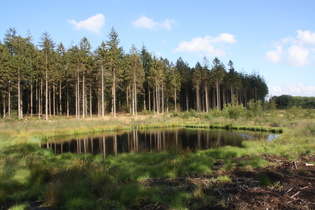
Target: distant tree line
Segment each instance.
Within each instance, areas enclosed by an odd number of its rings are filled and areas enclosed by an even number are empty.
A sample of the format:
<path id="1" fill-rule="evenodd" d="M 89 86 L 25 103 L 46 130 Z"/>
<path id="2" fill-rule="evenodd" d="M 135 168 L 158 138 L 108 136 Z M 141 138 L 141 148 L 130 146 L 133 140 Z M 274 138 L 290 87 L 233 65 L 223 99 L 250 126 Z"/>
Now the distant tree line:
<path id="1" fill-rule="evenodd" d="M 62 43 L 56 44 L 47 32 L 43 33 L 38 44 L 33 44 L 31 36 L 25 37 L 19 36 L 14 28 L 9 28 L 6 33 L 3 42 L 0 41 L 0 113 L 3 118 L 16 113 L 20 120 L 25 114 L 47 119 L 53 115 L 74 115 L 78 118 L 92 117 L 93 114 L 103 118 L 106 113 L 111 113 L 115 118 L 117 112 L 131 113 L 136 116 L 138 111 L 148 111 L 156 113 L 162 113 L 170 111 L 184 111 L 192 109 L 199 112 L 207 112 L 211 109 L 221 110 L 225 105 L 233 101 L 245 105 L 252 99 L 256 101 L 263 101 L 268 92 L 268 88 L 263 78 L 258 74 L 239 73 L 234 69 L 233 62 L 229 61 L 227 69 L 217 57 L 210 64 L 206 57 L 192 68 L 180 58 L 174 64 L 165 58 L 153 56 L 144 45 L 140 51 L 133 45 L 127 54 L 120 45 L 120 41 L 114 27 L 110 32 L 107 40 L 102 42 L 93 52 L 90 43 L 85 36 L 78 44 L 66 49 Z"/>
<path id="2" fill-rule="evenodd" d="M 286 95 L 283 95 L 279 96 L 275 96 L 271 98 L 275 103 L 277 107 L 277 108 L 282 109 L 290 108 L 294 106 L 299 107 L 306 109 L 315 109 L 315 97 L 308 97 L 296 96 Z"/>

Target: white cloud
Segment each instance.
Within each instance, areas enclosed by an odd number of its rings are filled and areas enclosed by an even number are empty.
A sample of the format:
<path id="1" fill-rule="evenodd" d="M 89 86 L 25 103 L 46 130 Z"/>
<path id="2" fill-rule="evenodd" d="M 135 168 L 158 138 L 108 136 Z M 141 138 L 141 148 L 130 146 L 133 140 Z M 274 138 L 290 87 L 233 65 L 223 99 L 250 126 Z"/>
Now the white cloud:
<path id="1" fill-rule="evenodd" d="M 269 86 L 269 91 L 272 96 L 288 95 L 297 96 L 315 96 L 315 86 L 305 86 L 305 85 L 301 83 L 297 83 L 295 84 L 287 84 L 280 86 Z"/>
<path id="2" fill-rule="evenodd" d="M 235 37 L 234 39 L 234 35 L 227 33 L 221 33 L 219 36 L 214 38 L 214 42 L 217 43 L 221 42 L 226 43 L 231 43 L 231 44 L 236 42 Z"/>
<path id="3" fill-rule="evenodd" d="M 288 62 L 294 66 L 301 67 L 305 66 L 306 65 L 310 64 L 309 58 L 309 54 L 310 54 L 309 50 L 300 46 L 294 45 L 292 45 L 288 50 Z"/>
<path id="4" fill-rule="evenodd" d="M 303 67 L 309 65 L 313 65 L 315 56 L 315 33 L 311 33 L 310 31 L 306 31 L 298 30 L 296 37 L 286 37 L 281 39 L 281 41 L 272 43 L 274 49 L 266 51 L 265 58 L 269 61 L 275 63 L 283 62 L 296 67 Z"/>
<path id="5" fill-rule="evenodd" d="M 93 16 L 79 22 L 73 19 L 67 21 L 71 24 L 74 25 L 74 26 L 76 30 L 79 30 L 83 29 L 89 31 L 98 35 L 101 35 L 101 30 L 102 28 L 105 24 L 105 18 L 103 14 L 97 14 Z"/>
<path id="6" fill-rule="evenodd" d="M 158 23 L 151 19 L 147 17 L 144 16 L 132 22 L 132 25 L 137 28 L 144 28 L 154 30 L 158 27 L 157 26 Z"/>
<path id="7" fill-rule="evenodd" d="M 168 20 L 170 19 L 167 19 L 165 20 L 159 24 L 160 27 L 167 30 L 171 30 L 172 29 L 172 25 L 176 23 L 176 21 L 172 19 Z"/>
<path id="8" fill-rule="evenodd" d="M 231 44 L 236 42 L 234 35 L 226 33 L 223 33 L 216 37 L 207 36 L 194 38 L 190 41 L 181 41 L 179 45 L 175 50 L 174 48 L 174 52 L 199 52 L 206 53 L 206 56 L 222 56 L 226 55 L 224 49 L 218 47 L 219 44 Z"/>
<path id="9" fill-rule="evenodd" d="M 283 47 L 279 46 L 275 49 L 277 50 L 270 50 L 266 52 L 266 59 L 271 62 L 275 63 L 279 63 L 281 59 L 282 55 L 282 48 Z"/>
<path id="10" fill-rule="evenodd" d="M 166 19 L 163 21 L 159 22 L 155 21 L 152 19 L 145 16 L 143 16 L 132 22 L 132 25 L 137 28 L 143 28 L 153 30 L 160 30 L 164 29 L 167 30 L 171 30 L 173 25 L 177 22 L 176 21 L 172 19 Z"/>
<path id="11" fill-rule="evenodd" d="M 297 36 L 298 40 L 302 41 L 302 43 L 308 44 L 315 45 L 315 32 L 313 33 L 309 32 L 311 31 L 305 31 L 299 30 L 297 31 L 298 35 Z"/>

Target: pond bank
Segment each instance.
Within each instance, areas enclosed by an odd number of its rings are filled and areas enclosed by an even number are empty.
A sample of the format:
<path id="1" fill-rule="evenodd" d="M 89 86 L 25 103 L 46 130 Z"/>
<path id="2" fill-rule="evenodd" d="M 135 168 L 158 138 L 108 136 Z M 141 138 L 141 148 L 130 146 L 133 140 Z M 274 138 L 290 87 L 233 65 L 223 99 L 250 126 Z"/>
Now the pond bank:
<path id="1" fill-rule="evenodd" d="M 282 124 L 278 121 L 270 120 L 252 122 L 223 119 L 209 120 L 197 118 L 189 119 L 173 118 L 152 118 L 148 117 L 136 120 L 132 118 L 125 119 L 93 120 L 56 119 L 48 122 L 42 121 L 34 121 L 0 124 L 1 132 L 6 133 L 6 140 L 10 144 L 0 146 L 0 204 L 1 208 L 7 202 L 13 201 L 17 204 L 22 204 L 26 201 L 42 200 L 46 207 L 73 209 L 83 208 L 88 209 L 109 209 L 113 208 L 128 209 L 150 209 L 158 207 L 162 209 L 227 208 L 255 208 L 258 204 L 268 205 L 262 202 L 267 196 L 271 196 L 276 192 L 285 196 L 286 202 L 296 204 L 303 199 L 305 205 L 313 208 L 305 196 L 309 189 L 314 190 L 311 186 L 305 185 L 296 188 L 289 186 L 287 180 L 294 182 L 293 178 L 300 178 L 307 181 L 307 177 L 314 177 L 313 168 L 305 168 L 301 165 L 303 158 L 305 163 L 314 164 L 315 138 L 315 123 L 313 119 L 297 119 Z M 286 131 L 274 142 L 243 142 L 242 147 L 225 146 L 217 149 L 211 149 L 194 153 L 190 151 L 169 150 L 158 154 L 154 153 L 142 154 L 133 153 L 110 156 L 105 159 L 101 155 L 77 154 L 71 154 L 67 153 L 55 156 L 52 151 L 39 148 L 40 138 L 61 134 L 72 134 L 73 130 L 88 132 L 96 128 L 103 127 L 109 130 L 121 130 L 139 126 L 178 126 L 183 124 L 188 125 L 248 125 L 248 127 L 258 127 L 275 125 L 282 125 Z M 256 189 L 261 189 L 264 194 L 256 199 L 248 197 L 255 194 Z M 291 177 L 287 174 L 277 171 L 279 163 L 283 172 L 287 171 L 295 176 Z M 240 190 L 239 185 L 248 191 Z M 169 186 L 167 180 L 174 184 Z M 257 181 L 258 185 L 250 186 Z M 249 192 L 247 197 L 242 195 Z M 255 180 L 256 175 L 261 178 Z M 241 176 L 248 179 L 241 180 Z"/>

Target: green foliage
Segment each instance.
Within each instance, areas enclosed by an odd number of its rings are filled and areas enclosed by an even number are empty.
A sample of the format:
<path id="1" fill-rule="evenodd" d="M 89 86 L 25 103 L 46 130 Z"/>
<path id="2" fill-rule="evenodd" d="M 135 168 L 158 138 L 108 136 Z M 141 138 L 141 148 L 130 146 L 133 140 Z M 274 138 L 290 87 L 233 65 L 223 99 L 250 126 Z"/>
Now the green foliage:
<path id="1" fill-rule="evenodd" d="M 267 174 L 263 174 L 259 176 L 258 179 L 264 186 L 271 186 L 272 182 L 272 181 L 268 175 Z"/>
<path id="2" fill-rule="evenodd" d="M 253 99 L 249 101 L 247 105 L 248 105 L 248 110 L 247 114 L 248 118 L 256 117 L 261 115 L 263 110 L 262 107 L 262 102 L 259 100 L 255 102 Z"/>
<path id="3" fill-rule="evenodd" d="M 29 204 L 17 204 L 19 205 L 15 205 L 11 207 L 10 206 L 10 210 L 25 210 L 29 209 Z"/>
<path id="4" fill-rule="evenodd" d="M 315 124 L 313 110 L 306 110 L 292 106 L 292 110 L 281 111 L 263 112 L 261 117 L 257 116 L 249 123 L 241 117 L 237 119 L 226 117 L 225 111 L 216 111 L 221 117 L 214 117 L 212 110 L 207 114 L 188 112 L 188 116 L 197 114 L 197 117 L 188 117 L 184 124 L 182 118 L 185 113 L 179 113 L 179 117 L 171 120 L 167 117 L 157 118 L 153 117 L 137 121 L 133 121 L 128 124 L 124 122 L 112 120 L 108 122 L 103 120 L 70 120 L 58 119 L 50 122 L 36 121 L 20 122 L 5 122 L 1 124 L 1 134 L 6 133 L 1 138 L 10 144 L 1 142 L 0 149 L 0 199 L 2 203 L 13 199 L 17 204 L 27 200 L 43 200 L 47 206 L 59 209 L 139 209 L 146 205 L 153 207 L 157 202 L 163 207 L 172 209 L 203 209 L 212 207 L 219 203 L 215 198 L 203 191 L 203 187 L 191 182 L 177 184 L 177 178 L 199 176 L 209 177 L 215 169 L 223 172 L 237 168 L 250 168 L 262 167 L 269 163 L 261 156 L 270 155 L 288 157 L 292 160 L 302 154 L 312 154 L 315 150 Z M 150 152 L 145 154 L 133 153 L 103 158 L 102 155 L 88 155 L 67 153 L 55 156 L 52 151 L 39 148 L 39 140 L 35 138 L 42 133 L 58 133 L 67 125 L 68 129 L 63 134 L 79 128 L 87 132 L 103 126 L 107 129 L 113 129 L 117 127 L 111 123 L 118 124 L 124 128 L 131 125 L 136 127 L 145 124 L 152 127 L 157 125 L 164 126 L 181 124 L 192 127 L 215 127 L 219 128 L 260 130 L 271 129 L 278 130 L 280 125 L 285 128 L 285 132 L 276 140 L 271 142 L 257 141 L 244 141 L 241 147 L 228 146 L 196 152 L 179 150 L 171 147 L 166 151 L 161 153 Z M 276 186 L 276 181 L 271 174 L 266 173 L 257 178 L 266 186 Z M 232 178 L 222 175 L 215 180 L 222 184 L 230 182 Z M 16 143 L 22 139 L 31 139 L 33 143 Z M 261 121 L 254 122 L 257 118 Z"/>
<path id="5" fill-rule="evenodd" d="M 270 99 L 276 102 L 278 108 L 283 109 L 291 108 L 291 107 L 295 106 L 299 106 L 305 109 L 314 109 L 315 107 L 315 97 L 306 97 L 296 96 L 286 95 L 283 95 L 279 96 L 275 96 Z"/>
<path id="6" fill-rule="evenodd" d="M 230 118 L 231 119 L 235 119 L 235 120 L 240 118 L 244 116 L 246 112 L 246 108 L 241 104 L 236 103 L 234 104 L 228 104 L 224 105 L 223 111 L 222 111 L 226 117 Z"/>
<path id="7" fill-rule="evenodd" d="M 25 37 L 19 36 L 14 28 L 10 28 L 5 35 L 4 44 L 0 43 L 0 96 L 1 100 L 0 107 L 0 117 L 11 119 L 33 118 L 35 113 L 37 118 L 46 120 L 64 115 L 70 118 L 74 115 L 79 118 L 98 116 L 105 117 L 105 112 L 111 112 L 115 118 L 117 112 L 130 112 L 137 116 L 137 111 L 150 110 L 155 113 L 165 113 L 167 108 L 177 111 L 193 109 L 198 112 L 207 111 L 211 108 L 221 110 L 221 89 L 224 85 L 226 98 L 230 100 L 237 92 L 243 92 L 242 96 L 238 98 L 239 102 L 253 98 L 263 100 L 268 93 L 268 89 L 265 82 L 261 76 L 256 74 L 249 75 L 235 72 L 233 61 L 228 61 L 229 72 L 226 72 L 225 66 L 218 58 L 214 58 L 212 67 L 209 66 L 207 58 L 203 58 L 203 66 L 198 61 L 193 69 L 179 57 L 175 66 L 167 58 L 152 56 L 144 46 L 140 54 L 134 45 L 128 53 L 124 53 L 124 49 L 119 46 L 120 42 L 117 32 L 112 28 L 108 36 L 108 40 L 101 43 L 94 53 L 87 38 L 83 37 L 78 44 L 66 49 L 62 43 L 56 45 L 48 32 L 42 33 L 38 47 L 33 43 L 31 37 Z M 35 95 L 40 92 L 45 93 L 35 100 Z M 305 101 L 308 107 L 312 106 L 312 101 Z M 215 103 L 210 105 L 211 98 L 215 98 Z M 37 101 L 30 106 L 31 101 Z M 52 97 L 50 101 L 48 96 Z M 301 104 L 292 104 L 297 106 Z"/>
<path id="8" fill-rule="evenodd" d="M 72 198 L 67 201 L 66 202 L 64 209 L 71 210 L 79 210 L 92 209 L 94 206 L 93 202 L 87 198 L 79 197 L 76 197 Z"/>
<path id="9" fill-rule="evenodd" d="M 231 183 L 232 181 L 232 180 L 229 176 L 225 175 L 223 176 L 219 176 L 218 175 L 217 180 L 223 183 Z"/>

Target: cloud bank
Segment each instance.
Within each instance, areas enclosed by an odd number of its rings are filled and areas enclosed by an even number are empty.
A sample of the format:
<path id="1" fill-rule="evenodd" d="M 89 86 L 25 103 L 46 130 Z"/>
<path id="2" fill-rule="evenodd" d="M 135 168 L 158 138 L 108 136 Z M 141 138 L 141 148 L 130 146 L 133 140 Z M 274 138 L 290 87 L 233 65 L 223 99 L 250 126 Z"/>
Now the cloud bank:
<path id="1" fill-rule="evenodd" d="M 297 96 L 315 96 L 315 86 L 305 86 L 305 85 L 301 83 L 297 83 L 295 84 L 287 84 L 280 86 L 269 86 L 269 91 L 272 96 L 288 95 Z"/>
<path id="2" fill-rule="evenodd" d="M 153 20 L 154 19 L 149 18 L 145 16 L 143 16 L 132 22 L 132 25 L 136 28 L 142 28 L 152 30 L 171 30 L 173 25 L 177 22 L 176 21 L 172 19 L 166 19 L 163 21 L 158 22 Z"/>
<path id="3" fill-rule="evenodd" d="M 273 42 L 273 47 L 274 49 L 267 51 L 265 56 L 267 60 L 273 63 L 278 63 L 283 62 L 296 67 L 303 67 L 309 65 L 313 65 L 315 56 L 315 32 L 298 30 L 296 37 L 287 37 L 282 39 L 278 41 Z"/>
<path id="4" fill-rule="evenodd" d="M 223 56 L 226 54 L 224 49 L 222 48 L 222 44 L 231 44 L 236 43 L 236 41 L 234 35 L 227 33 L 222 33 L 218 35 L 220 36 L 214 37 L 208 35 L 203 37 L 201 37 L 193 38 L 192 40 L 188 41 L 182 41 L 176 49 L 174 49 L 174 52 L 201 52 L 205 54 L 212 57 L 215 56 Z"/>
<path id="5" fill-rule="evenodd" d="M 101 35 L 101 30 L 102 28 L 105 24 L 105 18 L 103 14 L 97 14 L 93 16 L 79 22 L 73 19 L 66 21 L 71 24 L 75 27 L 76 30 L 82 30 L 80 29 L 86 30 L 92 33 L 99 35 Z"/>

